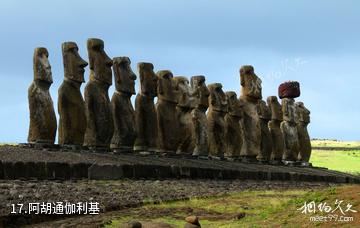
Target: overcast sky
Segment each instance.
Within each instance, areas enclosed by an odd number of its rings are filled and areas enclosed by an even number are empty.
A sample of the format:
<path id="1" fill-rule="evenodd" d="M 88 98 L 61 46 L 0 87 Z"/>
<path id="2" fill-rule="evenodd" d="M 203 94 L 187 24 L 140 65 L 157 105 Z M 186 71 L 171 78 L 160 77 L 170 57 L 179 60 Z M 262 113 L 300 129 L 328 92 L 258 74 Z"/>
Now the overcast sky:
<path id="1" fill-rule="evenodd" d="M 29 119 L 27 96 L 27 89 L 33 80 L 32 61 L 34 47 L 45 46 L 49 52 L 49 60 L 52 67 L 54 82 L 50 90 L 56 109 L 57 103 L 57 91 L 63 79 L 63 69 L 61 51 L 61 42 L 74 41 L 78 44 L 81 56 L 87 60 L 86 43 L 87 38 L 94 37 L 104 39 L 105 49 L 110 57 L 129 56 L 132 62 L 133 71 L 137 73 L 136 63 L 142 61 L 153 62 L 156 71 L 168 68 L 175 75 L 189 76 L 201 74 L 206 76 L 208 83 L 221 82 L 225 90 L 233 90 L 240 94 L 239 69 L 241 65 L 253 64 L 256 73 L 263 81 L 263 96 L 277 95 L 277 87 L 282 81 L 295 80 L 300 82 L 302 96 L 296 100 L 302 100 L 311 112 L 311 123 L 308 130 L 312 138 L 328 138 L 346 140 L 360 140 L 360 104 L 359 100 L 360 86 L 359 68 L 360 64 L 360 1 L 353 0 L 323 1 L 245 1 L 225 0 L 221 1 L 189 0 L 170 1 L 166 0 L 125 0 L 119 1 L 51 0 L 36 1 L 0 0 L 0 142 L 25 142 L 27 138 Z M 108 93 L 113 94 L 113 86 Z M 89 72 L 86 67 L 86 80 Z"/>

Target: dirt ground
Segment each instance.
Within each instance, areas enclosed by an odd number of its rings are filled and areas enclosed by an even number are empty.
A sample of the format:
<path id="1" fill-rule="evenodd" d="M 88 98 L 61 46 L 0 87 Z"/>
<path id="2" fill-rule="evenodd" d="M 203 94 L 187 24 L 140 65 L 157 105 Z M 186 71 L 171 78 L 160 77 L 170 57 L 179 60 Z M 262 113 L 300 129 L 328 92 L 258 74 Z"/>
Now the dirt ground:
<path id="1" fill-rule="evenodd" d="M 189 180 L 182 179 L 178 180 L 130 180 L 108 181 L 91 181 L 87 180 L 73 181 L 22 181 L 18 180 L 6 181 L 0 181 L 0 206 L 1 220 L 8 225 L 22 225 L 49 220 L 53 220 L 49 223 L 45 223 L 44 228 L 52 223 L 51 227 L 80 224 L 84 222 L 88 225 L 100 226 L 109 212 L 123 210 L 126 214 L 126 208 L 135 207 L 145 204 L 154 204 L 174 200 L 220 195 L 247 190 L 286 189 L 317 189 L 336 185 L 331 183 L 291 182 L 236 180 L 231 181 L 209 180 Z M 58 201 L 75 203 L 80 202 L 98 202 L 100 206 L 100 215 L 75 217 L 53 222 L 61 216 L 55 217 L 44 215 L 22 216 L 18 214 L 14 216 L 9 215 L 12 209 L 11 204 L 15 204 L 19 203 L 24 204 L 24 209 L 31 202 L 60 202 Z M 159 217 L 163 211 L 159 212 L 153 211 L 152 213 L 159 213 Z M 209 216 L 222 216 L 213 214 Z"/>

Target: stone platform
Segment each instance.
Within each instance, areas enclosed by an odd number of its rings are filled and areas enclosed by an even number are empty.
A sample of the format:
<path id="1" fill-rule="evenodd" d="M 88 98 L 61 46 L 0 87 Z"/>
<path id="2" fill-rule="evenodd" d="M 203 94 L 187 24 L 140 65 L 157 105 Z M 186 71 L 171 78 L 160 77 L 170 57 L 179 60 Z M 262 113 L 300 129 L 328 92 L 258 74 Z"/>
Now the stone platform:
<path id="1" fill-rule="evenodd" d="M 29 179 L 50 180 L 91 179 L 121 179 L 125 178 L 138 179 L 175 179 L 179 178 L 196 179 L 237 179 L 260 180 L 301 181 L 329 182 L 338 183 L 360 183 L 360 177 L 344 173 L 323 168 L 260 164 L 254 163 L 245 163 L 234 161 L 208 160 L 179 157 L 164 157 L 156 155 L 149 155 L 127 154 L 93 153 L 86 151 L 73 152 L 69 151 L 65 152 L 60 150 L 51 151 L 28 148 L 22 148 L 18 146 L 0 146 L 0 179 L 21 179 L 25 180 Z"/>

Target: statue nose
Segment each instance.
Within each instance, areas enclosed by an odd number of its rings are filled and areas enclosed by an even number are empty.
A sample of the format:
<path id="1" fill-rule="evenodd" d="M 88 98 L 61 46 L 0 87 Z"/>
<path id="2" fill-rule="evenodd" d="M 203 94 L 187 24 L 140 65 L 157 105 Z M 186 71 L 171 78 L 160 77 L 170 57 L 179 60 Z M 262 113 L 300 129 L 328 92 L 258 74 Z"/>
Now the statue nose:
<path id="1" fill-rule="evenodd" d="M 88 64 L 86 61 L 82 60 L 80 64 L 80 67 L 85 68 Z"/>

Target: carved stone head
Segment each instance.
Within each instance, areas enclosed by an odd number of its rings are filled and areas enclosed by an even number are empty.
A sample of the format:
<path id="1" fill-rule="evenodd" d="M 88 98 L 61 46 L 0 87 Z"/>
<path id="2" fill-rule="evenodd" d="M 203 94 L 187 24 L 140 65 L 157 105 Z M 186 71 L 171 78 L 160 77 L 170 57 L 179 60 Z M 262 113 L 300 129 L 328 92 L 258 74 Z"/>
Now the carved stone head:
<path id="1" fill-rule="evenodd" d="M 310 123 L 310 111 L 304 106 L 303 102 L 297 102 L 295 103 L 297 115 L 297 122 Z"/>
<path id="2" fill-rule="evenodd" d="M 193 92 L 193 96 L 195 97 L 197 101 L 196 102 L 198 107 L 206 109 L 209 107 L 208 98 L 210 94 L 209 90 L 206 85 L 205 82 L 205 76 L 199 75 L 197 76 L 195 76 L 191 77 L 191 87 Z"/>
<path id="3" fill-rule="evenodd" d="M 224 92 L 222 89 L 222 84 L 220 83 L 215 83 L 208 85 L 208 88 L 210 93 L 209 100 L 210 108 L 212 108 L 212 110 L 226 113 L 227 111 L 228 105 L 225 93 Z"/>
<path id="4" fill-rule="evenodd" d="M 176 76 L 178 77 L 174 77 L 175 86 L 177 91 L 178 91 L 178 106 L 183 107 L 191 108 L 195 108 L 195 101 L 193 97 L 192 96 L 191 88 L 189 84 L 189 80 L 186 77 L 182 76 Z"/>
<path id="5" fill-rule="evenodd" d="M 43 47 L 39 47 L 34 50 L 33 62 L 34 80 L 37 81 L 46 82 L 44 83 L 52 84 L 53 82 L 51 68 L 51 66 L 48 60 L 48 54 L 49 56 L 47 49 Z"/>
<path id="6" fill-rule="evenodd" d="M 265 120 L 270 120 L 272 116 L 271 110 L 270 109 L 267 105 L 265 101 L 261 100 L 259 100 L 258 105 L 258 110 L 259 118 Z"/>
<path id="7" fill-rule="evenodd" d="M 63 64 L 64 66 L 64 74 L 65 78 L 66 78 L 73 81 L 81 83 L 85 82 L 84 78 L 84 74 L 85 70 L 84 69 L 88 64 L 86 61 L 81 58 L 78 52 L 78 47 L 76 43 L 74 42 L 64 42 L 62 45 Z"/>
<path id="8" fill-rule="evenodd" d="M 249 65 L 245 65 L 240 68 L 240 77 L 242 89 L 242 96 L 256 100 L 262 99 L 262 88 L 261 84 L 262 82 L 260 78 L 254 73 L 254 69 L 253 67 Z"/>
<path id="9" fill-rule="evenodd" d="M 228 111 L 229 115 L 233 116 L 242 117 L 242 115 L 243 109 L 242 111 L 243 106 L 242 102 L 237 98 L 237 96 L 236 92 L 232 91 L 228 91 L 225 93 L 227 98 L 228 104 Z"/>
<path id="10" fill-rule="evenodd" d="M 153 64 L 144 62 L 140 62 L 137 66 L 140 78 L 140 93 L 145 96 L 156 97 L 157 95 L 157 84 L 158 78 L 154 72 L 154 68 Z"/>
<path id="11" fill-rule="evenodd" d="M 175 90 L 175 86 L 173 80 L 173 75 L 171 71 L 167 70 L 162 70 L 157 72 L 158 82 L 157 90 L 157 94 L 159 99 L 168 101 L 176 103 L 177 101 L 177 94 Z"/>
<path id="12" fill-rule="evenodd" d="M 111 68 L 112 64 L 112 61 L 105 52 L 104 49 L 104 42 L 100 39 L 92 38 L 87 40 L 87 47 L 89 59 L 89 64 L 92 76 L 93 77 L 97 80 L 105 83 L 109 85 L 112 85 L 112 72 Z"/>
<path id="13" fill-rule="evenodd" d="M 282 107 L 281 106 L 276 96 L 269 96 L 267 99 L 267 103 L 271 111 L 271 119 L 274 120 L 282 121 L 283 119 Z"/>
<path id="14" fill-rule="evenodd" d="M 137 77 L 131 68 L 131 62 L 129 58 L 127 57 L 115 57 L 117 58 L 113 58 L 113 67 L 115 82 L 115 87 L 117 91 L 129 94 L 135 94 L 135 81 Z"/>

